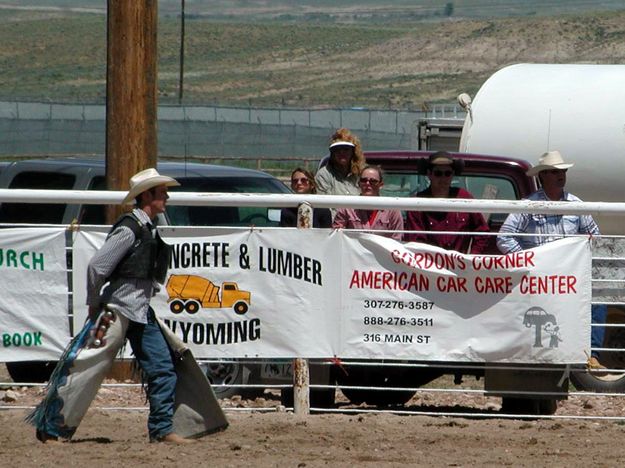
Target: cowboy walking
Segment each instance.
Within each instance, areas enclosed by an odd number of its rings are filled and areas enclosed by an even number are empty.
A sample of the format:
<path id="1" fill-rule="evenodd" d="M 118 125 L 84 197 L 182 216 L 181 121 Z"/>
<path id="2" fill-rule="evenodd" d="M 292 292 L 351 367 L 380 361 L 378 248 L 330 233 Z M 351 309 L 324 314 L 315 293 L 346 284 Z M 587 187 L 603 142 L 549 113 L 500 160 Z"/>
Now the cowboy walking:
<path id="1" fill-rule="evenodd" d="M 200 429 L 185 427 L 186 438 L 174 431 L 175 400 L 177 402 L 178 363 L 182 357 L 167 329 L 160 324 L 150 304 L 151 298 L 165 280 L 172 248 L 162 241 L 154 225 L 158 215 L 164 213 L 168 197 L 168 187 L 180 185 L 174 178 L 161 175 L 154 169 L 146 169 L 130 178 L 130 190 L 122 203 L 137 203 L 131 213 L 123 214 L 113 226 L 104 244 L 91 259 L 87 273 L 87 304 L 89 308 L 89 317 L 83 329 L 71 342 L 57 366 L 50 381 L 46 397 L 28 418 L 36 427 L 37 438 L 43 442 L 60 438 L 70 439 L 74 434 L 119 350 L 128 339 L 143 374 L 150 406 L 148 428 L 150 441 L 183 444 L 194 442 L 189 437 L 197 437 L 211 431 L 202 425 Z M 219 410 L 212 430 L 226 427 L 227 423 Z M 209 398 L 212 392 L 207 381 L 196 384 L 206 386 Z M 191 356 L 191 364 L 197 365 Z"/>

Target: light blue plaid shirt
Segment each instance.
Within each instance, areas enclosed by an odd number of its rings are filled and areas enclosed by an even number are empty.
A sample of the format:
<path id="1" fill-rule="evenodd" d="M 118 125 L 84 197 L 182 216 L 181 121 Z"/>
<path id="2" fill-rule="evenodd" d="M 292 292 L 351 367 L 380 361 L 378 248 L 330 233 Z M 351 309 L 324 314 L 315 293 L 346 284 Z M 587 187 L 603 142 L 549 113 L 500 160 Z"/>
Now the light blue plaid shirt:
<path id="1" fill-rule="evenodd" d="M 600 235 L 599 228 L 590 215 L 551 215 L 543 214 L 511 213 L 506 219 L 500 230 L 497 239 L 497 245 L 500 251 L 505 254 L 536 247 L 573 234 L 579 234 Z M 527 200 L 538 201 L 550 201 L 542 188 L 527 197 Z M 579 198 L 565 191 L 560 201 L 581 201 Z M 514 236 L 515 233 L 541 234 L 536 236 Z"/>

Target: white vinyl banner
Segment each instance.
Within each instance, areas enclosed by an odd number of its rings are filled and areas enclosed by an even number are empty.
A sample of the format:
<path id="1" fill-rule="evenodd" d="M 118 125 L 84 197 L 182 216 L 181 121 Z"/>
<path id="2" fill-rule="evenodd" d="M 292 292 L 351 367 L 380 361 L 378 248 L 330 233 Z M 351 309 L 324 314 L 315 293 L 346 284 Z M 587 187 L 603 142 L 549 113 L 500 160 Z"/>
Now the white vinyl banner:
<path id="1" fill-rule="evenodd" d="M 404 244 L 377 235 L 354 232 L 318 230 L 241 230 L 214 228 L 162 229 L 163 237 L 174 249 L 166 283 L 152 301 L 152 306 L 165 323 L 202 358 L 243 357 L 374 358 L 447 361 L 581 363 L 590 347 L 591 251 L 588 239 L 568 238 L 538 248 L 504 256 L 471 256 L 416 243 Z M 74 247 L 75 330 L 85 319 L 85 284 L 87 261 L 104 240 L 104 234 L 82 231 L 77 234 Z"/>
<path id="2" fill-rule="evenodd" d="M 64 228 L 9 228 L 0 230 L 0 269 L 2 277 L 0 284 L 0 349 L 3 362 L 30 360 L 57 360 L 70 339 L 68 323 L 68 291 Z"/>
<path id="3" fill-rule="evenodd" d="M 167 280 L 150 304 L 175 334 L 190 346 L 196 356 L 204 358 L 233 357 L 331 357 L 337 336 L 332 327 L 338 322 L 337 307 L 340 252 L 332 250 L 331 231 L 260 230 L 206 229 L 193 229 L 194 238 L 186 235 L 192 231 L 183 229 L 163 229 L 162 234 L 165 241 L 174 247 Z M 76 319 L 82 324 L 86 316 L 85 297 L 86 268 L 90 257 L 104 240 L 105 234 L 80 232 L 74 244 L 75 300 Z"/>
<path id="4" fill-rule="evenodd" d="M 505 255 L 472 256 L 417 243 L 402 244 L 376 235 L 345 232 L 343 240 L 342 303 L 342 346 L 337 355 L 351 358 L 364 357 L 448 361 L 569 363 L 584 362 L 590 349 L 591 247 L 587 238 L 567 238 L 533 249 Z"/>

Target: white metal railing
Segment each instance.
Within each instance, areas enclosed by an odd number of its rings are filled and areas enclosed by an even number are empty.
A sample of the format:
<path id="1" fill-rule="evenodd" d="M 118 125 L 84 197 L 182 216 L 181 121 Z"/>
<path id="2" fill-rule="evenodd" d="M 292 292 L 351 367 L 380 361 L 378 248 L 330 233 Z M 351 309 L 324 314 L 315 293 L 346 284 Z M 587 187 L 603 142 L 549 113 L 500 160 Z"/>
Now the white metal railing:
<path id="1" fill-rule="evenodd" d="M 179 193 L 171 193 L 169 203 L 175 205 L 239 206 L 275 207 L 296 206 L 305 201 L 314 207 L 352 207 L 370 209 L 385 209 L 476 212 L 491 213 L 514 212 L 588 214 L 608 214 L 616 216 L 625 216 L 625 203 L 587 202 L 537 202 L 529 201 L 440 199 L 376 197 L 350 197 L 319 195 L 286 195 Z M 0 189 L 0 202 L 99 204 L 118 204 L 127 193 L 119 191 L 76 191 Z M 485 390 L 469 389 L 407 387 L 377 387 L 381 391 L 405 391 L 443 393 L 465 392 L 470 394 L 485 395 Z M 613 250 L 609 256 L 602 252 L 593 257 L 593 262 L 618 263 L 611 268 L 623 272 L 624 256 Z M 566 392 L 570 397 L 623 397 L 621 393 L 605 392 Z M 504 370 L 509 367 L 502 365 L 465 364 L 452 366 L 460 371 L 486 368 Z M 592 278 L 595 285 L 618 286 L 625 282 L 625 278 L 607 278 Z M 386 365 L 410 366 L 426 368 L 449 367 L 449 364 L 425 363 L 390 363 Z M 556 417 L 607 419 L 625 419 L 625 416 L 560 416 Z M 271 385 L 239 385 L 243 387 L 284 388 L 293 386 L 287 383 Z M 600 299 L 592 302 L 598 304 L 625 305 L 625 301 Z M 336 411 L 378 411 L 370 408 L 342 408 Z M 305 385 L 305 390 L 331 388 L 330 385 Z M 474 413 L 434 412 L 433 414 L 470 416 Z M 624 352 L 625 348 L 600 348 L 599 351 Z M 622 324 L 593 324 L 610 328 L 624 328 Z M 499 412 L 494 417 L 525 417 L 522 415 L 504 415 Z M 392 409 L 394 413 L 414 413 L 415 411 Z M 348 363 L 357 366 L 376 365 L 376 363 Z M 345 388 L 371 390 L 371 387 L 354 386 Z M 604 238 L 623 239 L 625 236 L 603 236 Z M 558 372 L 570 372 L 567 368 L 552 369 Z M 493 233 L 471 233 L 471 235 L 496 235 Z M 625 369 L 609 369 L 610 372 L 625 372 Z M 483 417 L 486 413 L 478 412 L 473 415 Z M 416 411 L 420 414 L 431 414 L 428 412 Z M 537 415 L 524 415 L 534 419 Z M 515 395 L 524 393 L 516 390 Z M 534 392 L 524 392 L 531 396 Z"/>
<path id="2" fill-rule="evenodd" d="M 448 199 L 407 197 L 365 197 L 321 195 L 273 194 L 236 194 L 222 193 L 172 192 L 168 203 L 172 205 L 205 206 L 222 206 L 279 207 L 293 207 L 305 202 L 317 208 L 350 207 L 364 209 L 388 209 L 454 212 L 510 213 L 571 214 L 608 215 L 621 216 L 625 215 L 625 202 L 550 202 L 523 200 Z M 127 192 L 117 191 L 46 190 L 10 189 L 0 189 L 0 202 L 27 203 L 119 204 L 125 196 Z"/>

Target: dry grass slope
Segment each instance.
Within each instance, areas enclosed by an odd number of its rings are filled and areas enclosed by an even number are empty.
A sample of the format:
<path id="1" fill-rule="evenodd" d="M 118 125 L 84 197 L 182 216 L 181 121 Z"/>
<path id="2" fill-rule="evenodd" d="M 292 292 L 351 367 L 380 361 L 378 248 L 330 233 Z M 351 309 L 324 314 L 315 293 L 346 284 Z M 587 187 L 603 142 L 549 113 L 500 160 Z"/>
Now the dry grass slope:
<path id="1" fill-rule="evenodd" d="M 607 14 L 560 17 L 449 21 L 433 23 L 354 25 L 295 23 L 218 23 L 199 20 L 188 21 L 185 60 L 185 101 L 189 103 L 212 103 L 261 106 L 282 105 L 316 107 L 360 106 L 384 108 L 416 108 L 427 102 L 450 102 L 461 92 L 474 93 L 488 76 L 505 65 L 522 62 L 567 63 L 623 63 L 625 56 L 625 11 Z M 0 40 L 5 45 L 0 51 L 0 99 L 39 99 L 102 102 L 105 95 L 106 25 L 104 16 L 69 13 L 31 13 L 0 10 Z M 178 91 L 178 20 L 165 17 L 159 22 L 159 90 L 161 102 L 175 101 Z"/>

